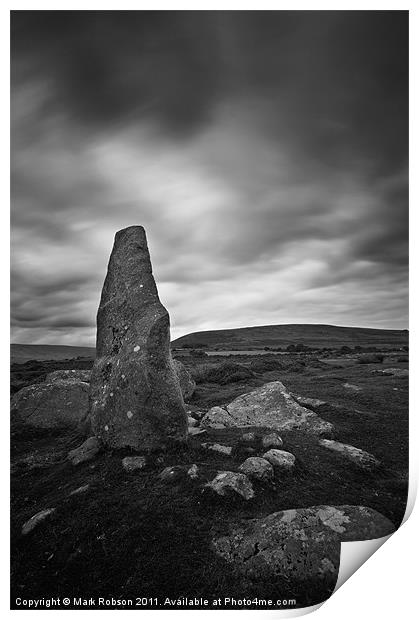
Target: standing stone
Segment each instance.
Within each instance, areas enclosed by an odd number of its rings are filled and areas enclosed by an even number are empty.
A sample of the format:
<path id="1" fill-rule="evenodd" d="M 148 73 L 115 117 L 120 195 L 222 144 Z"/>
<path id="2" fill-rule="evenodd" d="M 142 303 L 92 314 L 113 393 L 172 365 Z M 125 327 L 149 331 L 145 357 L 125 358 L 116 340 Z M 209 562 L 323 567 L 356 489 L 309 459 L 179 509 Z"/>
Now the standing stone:
<path id="1" fill-rule="evenodd" d="M 192 397 L 195 391 L 196 387 L 196 383 L 195 381 L 185 366 L 178 360 L 174 359 L 173 361 L 176 373 L 180 386 L 182 392 L 183 400 L 188 401 Z"/>
<path id="2" fill-rule="evenodd" d="M 141 226 L 132 226 L 116 233 L 97 316 L 97 331 L 96 358 L 92 372 L 90 387 L 90 415 L 93 433 L 98 437 L 103 445 L 116 448 L 129 446 L 138 450 L 162 449 L 172 441 L 182 441 L 186 439 L 187 428 L 186 415 L 181 391 L 170 352 L 169 314 L 160 301 L 152 270 L 145 232 Z"/>

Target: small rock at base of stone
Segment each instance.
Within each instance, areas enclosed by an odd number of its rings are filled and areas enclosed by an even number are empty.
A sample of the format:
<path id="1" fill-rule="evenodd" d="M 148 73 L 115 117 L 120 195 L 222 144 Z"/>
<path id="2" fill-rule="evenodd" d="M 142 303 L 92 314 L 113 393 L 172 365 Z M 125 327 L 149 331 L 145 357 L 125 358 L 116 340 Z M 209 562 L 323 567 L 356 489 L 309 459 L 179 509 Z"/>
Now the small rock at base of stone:
<path id="1" fill-rule="evenodd" d="M 122 465 L 125 471 L 130 472 L 143 469 L 146 465 L 146 458 L 143 456 L 127 456 L 122 459 Z"/>

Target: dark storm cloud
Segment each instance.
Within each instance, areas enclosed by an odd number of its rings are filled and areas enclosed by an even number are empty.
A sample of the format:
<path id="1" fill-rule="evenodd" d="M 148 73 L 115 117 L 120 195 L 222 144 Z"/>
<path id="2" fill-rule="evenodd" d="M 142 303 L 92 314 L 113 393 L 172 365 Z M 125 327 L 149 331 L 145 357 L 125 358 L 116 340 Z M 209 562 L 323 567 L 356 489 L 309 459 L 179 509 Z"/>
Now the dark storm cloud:
<path id="1" fill-rule="evenodd" d="M 407 83 L 408 67 L 407 12 L 305 11 L 299 12 L 21 11 L 12 13 L 12 255 L 12 305 L 16 341 L 36 342 L 93 343 L 94 317 L 114 231 L 137 222 L 147 229 L 156 277 L 175 324 L 175 334 L 199 329 L 274 322 L 326 322 L 405 327 L 407 283 Z"/>
<path id="2" fill-rule="evenodd" d="M 162 12 L 144 11 L 132 12 L 22 11 L 12 13 L 12 40 L 13 80 L 18 81 L 37 74 L 51 87 L 51 100 L 45 104 L 62 110 L 76 122 L 105 127 L 110 123 L 128 124 L 145 117 L 155 118 L 177 133 L 195 130 L 208 121 L 212 106 L 221 99 L 256 94 L 270 102 L 271 112 L 265 119 L 267 128 L 321 157 L 337 159 L 346 166 L 348 158 L 362 152 L 363 163 L 368 164 L 367 155 L 378 156 L 377 163 L 384 167 L 406 159 L 408 47 L 406 11 L 360 12 L 355 11 L 317 12 Z M 286 115 L 286 128 L 276 114 L 279 110 Z"/>

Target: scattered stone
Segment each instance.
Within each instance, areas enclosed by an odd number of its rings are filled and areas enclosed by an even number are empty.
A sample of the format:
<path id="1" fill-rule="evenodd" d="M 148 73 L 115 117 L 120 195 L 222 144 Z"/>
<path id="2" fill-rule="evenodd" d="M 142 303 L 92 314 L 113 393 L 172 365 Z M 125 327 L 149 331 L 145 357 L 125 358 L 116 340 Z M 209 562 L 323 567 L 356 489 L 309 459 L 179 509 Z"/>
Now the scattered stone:
<path id="1" fill-rule="evenodd" d="M 159 474 L 159 478 L 163 483 L 168 484 L 178 482 L 184 478 L 185 478 L 185 469 L 180 466 L 168 466 Z"/>
<path id="2" fill-rule="evenodd" d="M 257 453 L 256 449 L 251 446 L 245 446 L 247 445 L 243 446 L 239 446 L 239 453 L 244 456 L 246 455 L 251 456 Z"/>
<path id="3" fill-rule="evenodd" d="M 36 526 L 42 522 L 51 514 L 55 512 L 56 508 L 50 508 L 41 511 L 32 516 L 29 520 L 25 522 L 22 528 L 22 535 L 26 535 L 32 531 Z"/>
<path id="4" fill-rule="evenodd" d="M 183 397 L 184 401 L 188 401 L 193 395 L 195 391 L 196 387 L 195 381 L 189 372 L 183 364 L 178 360 L 174 359 L 173 361 L 176 374 L 179 382 Z"/>
<path id="5" fill-rule="evenodd" d="M 196 435 L 201 434 L 207 432 L 205 431 L 207 430 L 196 427 L 188 427 L 188 434 L 191 435 Z"/>
<path id="6" fill-rule="evenodd" d="M 187 474 L 191 479 L 197 479 L 199 476 L 199 469 L 197 465 L 195 464 L 194 464 L 188 469 Z"/>
<path id="7" fill-rule="evenodd" d="M 278 448 L 282 447 L 283 443 L 283 441 L 279 434 L 273 432 L 263 436 L 262 441 L 262 445 L 264 449 L 277 448 Z"/>
<path id="8" fill-rule="evenodd" d="M 199 423 L 196 419 L 189 415 L 187 419 L 188 427 L 195 427 L 199 425 Z"/>
<path id="9" fill-rule="evenodd" d="M 181 391 L 170 349 L 169 314 L 159 300 L 156 284 L 154 280 L 145 232 L 141 226 L 132 226 L 116 233 L 97 316 L 97 338 L 96 357 L 92 372 L 90 387 L 90 415 L 93 432 L 104 445 L 112 448 L 131 447 L 137 450 L 161 449 L 174 442 L 186 440 L 187 430 L 186 414 Z"/>
<path id="10" fill-rule="evenodd" d="M 289 452 L 277 449 L 272 449 L 263 454 L 263 458 L 267 460 L 276 470 L 290 471 L 295 465 L 295 456 Z"/>
<path id="11" fill-rule="evenodd" d="M 358 392 L 362 390 L 362 388 L 356 385 L 348 383 L 344 383 L 343 386 L 344 388 L 349 389 L 353 391 Z"/>
<path id="12" fill-rule="evenodd" d="M 403 377 L 408 377 L 409 375 L 409 371 L 408 369 L 396 368 L 386 368 L 382 370 L 373 370 L 372 372 L 375 374 L 381 374 L 386 376 Z"/>
<path id="13" fill-rule="evenodd" d="M 11 403 L 13 421 L 23 423 L 38 428 L 76 428 L 88 413 L 88 405 L 89 387 L 88 383 L 75 379 L 64 380 L 56 379 L 52 382 L 45 382 L 31 385 L 23 388 L 13 395 Z"/>
<path id="14" fill-rule="evenodd" d="M 127 456 L 122 459 L 122 465 L 125 471 L 130 472 L 146 468 L 146 458 L 143 456 Z"/>
<path id="15" fill-rule="evenodd" d="M 209 450 L 210 450 L 229 456 L 231 455 L 233 449 L 232 447 L 219 444 L 215 443 L 203 443 L 202 446 L 203 447 Z"/>
<path id="16" fill-rule="evenodd" d="M 268 482 L 272 480 L 274 476 L 274 472 L 273 467 L 270 462 L 263 458 L 259 457 L 249 457 L 239 466 L 239 471 L 247 475 L 250 479 L 255 479 L 262 482 Z"/>
<path id="17" fill-rule="evenodd" d="M 89 487 L 89 484 L 84 484 L 86 485 L 81 486 L 69 493 L 70 496 L 82 494 L 88 491 Z"/>
<path id="18" fill-rule="evenodd" d="M 72 450 L 68 454 L 68 458 L 74 466 L 88 461 L 93 459 L 97 455 L 100 450 L 101 446 L 99 441 L 97 437 L 90 437 L 83 443 L 78 447 Z"/>
<path id="19" fill-rule="evenodd" d="M 328 579 L 334 584 L 337 578 L 339 568 L 341 542 L 351 541 L 370 540 L 390 535 L 395 529 L 392 523 L 385 517 L 371 508 L 344 505 L 342 506 L 318 506 L 287 510 L 274 513 L 264 518 L 243 522 L 243 526 L 234 529 L 226 536 L 214 538 L 212 544 L 216 553 L 230 564 L 233 571 L 237 574 L 255 580 L 264 580 L 280 575 L 286 579 L 300 580 L 313 579 Z"/>
<path id="20" fill-rule="evenodd" d="M 262 426 L 276 430 L 300 430 L 317 435 L 330 435 L 333 429 L 332 425 L 310 410 L 297 403 L 281 382 L 275 381 L 266 384 L 249 393 L 240 396 L 224 407 L 212 407 L 201 421 L 202 425 L 214 428 L 214 424 L 221 424 L 226 427 Z"/>
<path id="21" fill-rule="evenodd" d="M 52 382 L 59 381 L 74 380 L 82 381 L 88 383 L 90 382 L 91 373 L 91 369 L 75 369 L 71 370 L 59 370 L 48 373 L 45 379 L 45 382 L 54 383 Z"/>
<path id="22" fill-rule="evenodd" d="M 249 433 L 244 433 L 241 438 L 241 441 L 245 443 L 252 443 L 256 441 L 257 440 L 257 436 L 256 433 L 252 432 L 247 432 Z"/>
<path id="23" fill-rule="evenodd" d="M 226 496 L 234 493 L 239 495 L 246 500 L 252 499 L 255 494 L 251 482 L 245 474 L 228 471 L 220 471 L 213 480 L 205 485 L 204 489 L 208 489 L 221 496 Z"/>
<path id="24" fill-rule="evenodd" d="M 294 399 L 300 404 L 304 406 L 311 407 L 319 407 L 324 405 L 328 403 L 325 401 L 319 399 L 301 396 L 294 393 L 291 393 Z"/>
<path id="25" fill-rule="evenodd" d="M 380 465 L 379 460 L 369 453 L 351 445 L 332 440 L 323 439 L 318 441 L 320 445 L 328 449 L 336 451 L 362 469 L 370 470 L 375 468 Z"/>

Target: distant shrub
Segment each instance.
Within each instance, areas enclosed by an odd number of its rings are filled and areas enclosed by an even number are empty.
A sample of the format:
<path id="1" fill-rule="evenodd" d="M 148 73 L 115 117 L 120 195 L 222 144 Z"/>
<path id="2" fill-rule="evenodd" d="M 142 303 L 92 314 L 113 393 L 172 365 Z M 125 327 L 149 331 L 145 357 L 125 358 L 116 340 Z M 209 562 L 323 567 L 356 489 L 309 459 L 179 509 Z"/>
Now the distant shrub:
<path id="1" fill-rule="evenodd" d="M 216 383 L 223 385 L 248 379 L 254 376 L 254 373 L 245 366 L 232 362 L 225 362 L 218 365 L 202 365 L 191 369 L 191 373 L 196 383 Z"/>
<path id="2" fill-rule="evenodd" d="M 409 357 L 407 356 L 401 356 L 397 358 L 397 362 L 409 362 Z"/>
<path id="3" fill-rule="evenodd" d="M 261 373 L 270 371 L 275 370 L 282 370 L 283 366 L 279 360 L 273 359 L 269 357 L 265 358 L 262 355 L 261 359 L 253 360 L 250 365 L 250 368 L 252 371 Z"/>
<path id="4" fill-rule="evenodd" d="M 381 363 L 382 363 L 384 359 L 384 355 L 380 354 L 367 354 L 358 357 L 358 363 L 362 364 Z"/>
<path id="5" fill-rule="evenodd" d="M 351 351 L 352 351 L 350 347 L 346 345 L 343 345 L 340 349 L 341 353 L 351 353 Z"/>
<path id="6" fill-rule="evenodd" d="M 189 354 L 193 357 L 198 358 L 208 357 L 206 353 L 204 352 L 205 351 L 192 349 Z"/>
<path id="7" fill-rule="evenodd" d="M 300 372 L 304 368 L 306 364 L 303 359 L 294 360 L 290 361 L 285 359 L 278 359 L 266 358 L 262 357 L 261 359 L 258 359 L 251 362 L 250 367 L 251 370 L 258 373 L 262 373 L 271 371 L 278 370 L 285 372 Z"/>

